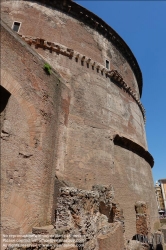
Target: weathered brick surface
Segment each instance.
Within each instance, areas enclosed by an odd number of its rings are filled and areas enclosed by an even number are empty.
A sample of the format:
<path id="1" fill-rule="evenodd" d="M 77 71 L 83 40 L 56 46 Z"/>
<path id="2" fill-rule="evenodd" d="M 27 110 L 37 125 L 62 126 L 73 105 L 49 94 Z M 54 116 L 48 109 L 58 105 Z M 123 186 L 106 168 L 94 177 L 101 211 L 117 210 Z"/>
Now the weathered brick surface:
<path id="1" fill-rule="evenodd" d="M 56 156 L 55 151 L 59 142 L 57 134 L 58 130 L 58 123 L 65 121 L 66 112 L 63 107 L 65 102 L 68 102 L 68 95 L 69 91 L 61 81 L 61 77 L 52 72 L 51 76 L 46 75 L 43 69 L 44 65 L 44 61 L 40 58 L 24 43 L 21 42 L 17 35 L 13 35 L 2 26 L 1 35 L 2 33 L 2 68 L 1 85 L 11 93 L 6 108 L 1 137 L 1 150 L 2 156 L 1 160 L 2 194 L 2 220 L 4 233 L 25 233 L 31 230 L 32 226 L 37 225 L 50 223 L 52 214 L 52 206 L 54 179 L 53 181 L 54 170 L 52 166 Z"/>
<path id="2" fill-rule="evenodd" d="M 11 28 L 14 21 L 18 21 L 22 23 L 19 32 L 21 34 L 42 38 L 53 42 L 57 42 L 67 46 L 76 50 L 83 54 L 87 55 L 91 58 L 105 65 L 105 60 L 108 59 L 110 60 L 110 68 L 117 69 L 121 72 L 125 73 L 124 78 L 128 80 L 131 85 L 134 89 L 138 90 L 137 84 L 135 78 L 131 69 L 127 62 L 115 47 L 109 42 L 101 35 L 85 25 L 83 22 L 80 22 L 70 16 L 58 11 L 55 9 L 50 9 L 43 5 L 37 3 L 33 3 L 25 1 L 20 1 L 19 3 L 14 1 L 10 1 L 2 4 L 2 11 L 4 18 Z M 29 16 L 31 16 L 31 21 L 29 21 Z M 35 26 L 31 25 L 34 22 Z"/>
<path id="3" fill-rule="evenodd" d="M 5 118 L 3 113 L 4 126 L 2 136 L 2 150 L 3 158 L 2 177 L 3 216 L 5 223 L 5 232 L 26 232 L 35 226 L 49 222 L 54 219 L 54 209 L 56 208 L 57 188 L 65 182 L 78 188 L 89 189 L 94 185 L 113 185 L 118 201 L 123 209 L 126 222 L 126 235 L 129 239 L 136 234 L 136 220 L 135 203 L 141 199 L 148 204 L 152 233 L 158 221 L 157 207 L 153 187 L 153 180 L 150 166 L 144 158 L 127 149 L 114 144 L 113 139 L 116 134 L 123 136 L 138 144 L 147 150 L 146 138 L 142 113 L 136 101 L 122 88 L 105 75 L 82 63 L 80 57 L 76 63 L 75 58 L 70 58 L 60 54 L 32 46 L 35 52 L 15 35 L 3 29 L 2 68 L 2 84 L 11 94 L 6 109 Z M 99 63 L 105 67 L 105 60 L 110 59 L 110 68 L 117 70 L 139 99 L 139 93 L 136 78 L 128 63 L 110 41 L 96 31 L 70 16 L 56 9 L 47 7 L 36 2 L 24 1 L 9 1 L 2 3 L 2 18 L 10 28 L 14 20 L 21 22 L 20 34 L 30 36 L 42 38 L 48 41 L 59 43 L 77 51 Z M 49 76 L 43 71 L 44 62 L 37 54 L 38 52 L 61 76 L 54 73 Z"/>
<path id="4" fill-rule="evenodd" d="M 99 250 L 121 250 L 125 249 L 124 246 L 124 242 L 123 229 L 121 225 L 118 225 L 114 230 L 113 232 L 107 233 L 108 234 L 98 236 L 98 240 Z"/>
<path id="5" fill-rule="evenodd" d="M 124 227 L 124 220 L 123 213 L 119 207 L 119 205 L 115 203 L 114 192 L 112 186 L 106 187 L 107 186 L 96 185 L 98 186 L 93 186 L 92 191 L 79 189 L 71 187 L 61 187 L 59 191 L 59 195 L 57 203 L 57 212 L 56 214 L 55 229 L 52 225 L 43 227 L 36 227 L 32 229 L 33 233 L 28 244 L 24 249 L 28 250 L 31 248 L 47 250 L 48 249 L 62 249 L 66 250 L 71 249 L 101 250 L 114 249 L 121 250 L 125 248 Z M 22 238 L 17 241 L 18 245 L 15 250 L 21 250 L 23 246 Z M 14 250 L 15 248 L 11 244 L 11 250 Z M 10 250 L 10 247 L 5 249 Z"/>
<path id="6" fill-rule="evenodd" d="M 151 229 L 149 225 L 149 218 L 148 209 L 146 203 L 141 201 L 137 201 L 135 206 L 136 212 L 136 226 L 137 234 L 147 236 L 151 231 Z"/>

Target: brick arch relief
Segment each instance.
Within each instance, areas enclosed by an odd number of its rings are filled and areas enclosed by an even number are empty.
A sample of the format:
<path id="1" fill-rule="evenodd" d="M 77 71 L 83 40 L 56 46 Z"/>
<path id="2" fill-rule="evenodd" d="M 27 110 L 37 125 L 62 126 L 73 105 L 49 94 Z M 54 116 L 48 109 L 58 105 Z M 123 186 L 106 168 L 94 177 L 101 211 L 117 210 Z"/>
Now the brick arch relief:
<path id="1" fill-rule="evenodd" d="M 16 101 L 18 105 L 22 111 L 24 115 L 24 119 L 26 119 L 27 124 L 27 128 L 29 136 L 29 140 L 28 144 L 32 147 L 35 147 L 36 140 L 38 140 L 38 138 L 36 138 L 36 127 L 39 122 L 38 119 L 35 108 L 32 103 L 28 96 L 22 87 L 9 73 L 2 69 L 1 72 L 1 87 L 3 91 L 0 95 L 6 96 L 4 102 L 1 106 L 2 110 L 1 111 L 1 116 L 3 120 L 2 124 L 6 125 L 4 124 L 4 120 L 7 126 L 6 118 L 4 116 L 4 112 L 7 107 L 9 98 L 10 96 L 10 101 L 12 101 L 13 100 L 16 104 Z M 21 127 L 21 122 L 17 124 Z M 5 107 L 2 106 L 5 105 Z M 25 138 L 25 133 L 24 136 Z"/>
<path id="2" fill-rule="evenodd" d="M 1 129 L 1 137 L 3 133 L 5 133 L 4 127 L 5 115 L 8 102 L 11 95 L 6 89 L 1 86 L 0 87 L 0 113 Z"/>
<path id="3" fill-rule="evenodd" d="M 34 141 L 34 137 L 36 134 L 36 125 L 38 122 L 35 107 L 32 106 L 28 97 L 21 85 L 6 71 L 2 70 L 2 79 L 0 88 L 1 94 L 0 111 L 1 115 L 1 176 L 2 180 L 1 184 L 2 214 L 3 219 L 2 222 L 2 229 L 5 234 L 11 233 L 16 234 L 28 232 L 35 221 L 34 217 L 38 219 L 37 213 L 35 210 L 35 205 L 31 205 L 29 201 L 31 197 L 34 197 L 33 190 L 29 189 L 33 184 L 33 180 L 31 180 L 31 175 L 35 176 L 35 174 L 39 176 L 32 160 L 35 157 L 37 164 L 39 161 L 38 157 L 40 160 L 42 155 L 34 156 L 35 145 Z M 27 218 L 29 218 L 28 224 L 27 222 Z"/>

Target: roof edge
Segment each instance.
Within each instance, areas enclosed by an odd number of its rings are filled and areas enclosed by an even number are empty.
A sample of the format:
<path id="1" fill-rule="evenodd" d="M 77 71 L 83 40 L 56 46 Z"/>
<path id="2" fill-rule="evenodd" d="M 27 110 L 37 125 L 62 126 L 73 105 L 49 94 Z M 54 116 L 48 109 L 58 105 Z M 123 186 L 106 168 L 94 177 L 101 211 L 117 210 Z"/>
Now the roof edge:
<path id="1" fill-rule="evenodd" d="M 166 182 L 166 177 L 165 179 L 163 178 L 164 179 L 159 179 L 158 182 L 161 183 Z"/>

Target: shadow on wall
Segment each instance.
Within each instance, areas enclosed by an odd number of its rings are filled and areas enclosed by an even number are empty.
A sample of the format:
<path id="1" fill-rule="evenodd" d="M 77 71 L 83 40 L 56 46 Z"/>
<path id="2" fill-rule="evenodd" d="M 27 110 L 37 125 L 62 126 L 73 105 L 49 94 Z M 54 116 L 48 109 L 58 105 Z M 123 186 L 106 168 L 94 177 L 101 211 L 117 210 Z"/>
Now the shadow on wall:
<path id="1" fill-rule="evenodd" d="M 4 132 L 3 130 L 5 117 L 5 112 L 8 102 L 9 99 L 11 95 L 6 89 L 1 86 L 0 87 L 0 130 Z"/>
<path id="2" fill-rule="evenodd" d="M 106 215 L 108 219 L 108 223 L 113 223 L 115 215 L 115 213 L 112 207 L 112 210 L 110 206 L 106 206 L 104 202 L 102 200 L 99 205 L 99 211 L 100 213 L 105 215 L 105 217 Z"/>
<path id="3" fill-rule="evenodd" d="M 0 87 L 0 113 L 2 113 L 7 105 L 10 95 L 11 95 L 6 89 L 1 86 Z"/>
<path id="4" fill-rule="evenodd" d="M 158 244 L 156 248 L 156 250 L 163 250 L 163 246 L 160 244 Z"/>

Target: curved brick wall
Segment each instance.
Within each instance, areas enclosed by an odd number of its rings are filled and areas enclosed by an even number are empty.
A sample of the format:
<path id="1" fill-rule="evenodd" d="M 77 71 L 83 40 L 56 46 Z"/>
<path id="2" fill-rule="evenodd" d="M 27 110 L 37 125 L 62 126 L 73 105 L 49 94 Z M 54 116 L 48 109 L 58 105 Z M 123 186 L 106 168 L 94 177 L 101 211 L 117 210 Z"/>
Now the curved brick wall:
<path id="1" fill-rule="evenodd" d="M 91 189 L 91 186 L 95 184 L 108 185 L 112 184 L 115 190 L 116 198 L 123 209 L 126 223 L 126 235 L 131 238 L 136 232 L 136 223 L 135 202 L 141 200 L 148 203 L 152 232 L 154 229 L 154 224 L 158 221 L 157 208 L 153 186 L 151 167 L 143 153 L 142 157 L 131 150 L 114 144 L 114 138 L 117 134 L 122 137 L 126 138 L 133 143 L 130 148 L 134 145 L 138 145 L 138 151 L 140 147 L 143 152 L 147 152 L 147 146 L 144 125 L 144 110 L 139 100 L 142 87 L 140 83 L 141 76 L 138 77 L 139 70 L 137 66 L 133 66 L 132 55 L 127 59 L 123 56 L 122 49 L 117 48 L 114 43 L 91 25 L 86 25 L 87 20 L 81 21 L 75 18 L 73 13 L 66 9 L 62 12 L 59 2 L 54 7 L 50 8 L 39 3 L 27 1 L 9 1 L 2 3 L 2 18 L 7 25 L 11 28 L 14 21 L 21 22 L 21 27 L 18 34 L 57 71 L 64 80 L 66 86 L 70 91 L 70 95 L 66 92 L 62 93 L 62 99 L 61 112 L 65 115 L 58 121 L 56 138 L 54 142 L 54 153 L 50 152 L 50 161 L 48 165 L 51 170 L 52 185 L 55 175 L 62 180 L 68 181 L 69 184 L 84 189 Z M 55 132 L 48 129 L 43 132 L 43 136 L 52 136 Z M 49 197 L 49 214 L 47 218 L 49 222 L 52 205 L 52 198 Z M 110 60 L 110 69 L 106 69 L 106 60 Z M 85 10 L 75 3 L 71 3 L 81 11 Z M 119 75 L 115 78 L 110 73 L 114 71 Z M 41 190 L 47 193 L 52 186 Z M 132 52 L 126 48 L 127 45 L 123 44 L 124 50 Z M 46 82 L 48 90 L 50 88 Z M 41 87 L 39 88 L 39 96 Z"/>
<path id="2" fill-rule="evenodd" d="M 48 41 L 55 42 L 62 44 L 66 46 L 90 57 L 94 60 L 104 65 L 106 59 L 110 59 L 110 69 L 118 69 L 119 73 L 123 72 L 124 80 L 128 80 L 133 88 L 137 91 L 138 87 L 133 72 L 127 62 L 119 52 L 103 35 L 85 25 L 84 26 L 84 22 L 80 22 L 70 16 L 63 13 L 34 2 L 32 3 L 25 1 L 10 1 L 3 4 L 2 9 L 4 18 L 11 28 L 14 21 L 21 22 L 21 26 L 19 32 L 20 34 L 42 38 Z M 32 18 L 29 21 L 29 16 Z"/>

